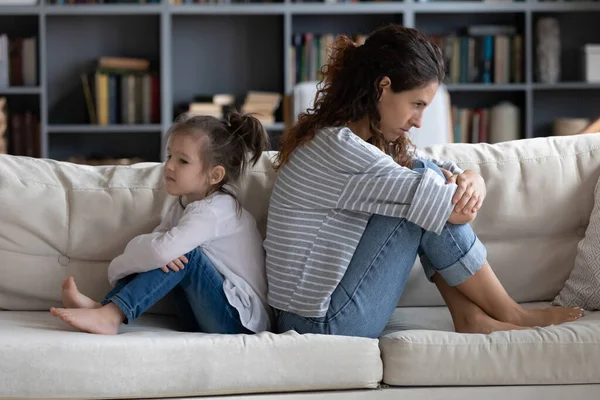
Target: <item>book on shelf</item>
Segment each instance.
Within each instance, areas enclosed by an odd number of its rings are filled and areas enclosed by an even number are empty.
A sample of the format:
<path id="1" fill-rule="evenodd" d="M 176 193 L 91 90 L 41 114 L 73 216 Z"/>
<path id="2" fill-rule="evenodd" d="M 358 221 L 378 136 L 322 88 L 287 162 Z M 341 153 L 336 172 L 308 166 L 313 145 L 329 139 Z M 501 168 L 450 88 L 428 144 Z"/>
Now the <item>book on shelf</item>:
<path id="1" fill-rule="evenodd" d="M 0 34 L 0 87 L 17 86 L 37 86 L 37 37 L 19 37 L 9 38 L 7 34 Z"/>
<path id="2" fill-rule="evenodd" d="M 461 108 L 453 105 L 451 109 L 452 117 L 454 140 L 455 143 L 484 143 L 489 142 L 489 128 L 490 110 L 487 108 Z"/>
<path id="3" fill-rule="evenodd" d="M 143 59 L 116 57 L 101 57 L 98 61 L 96 69 L 91 73 L 84 73 L 80 76 L 90 124 L 102 125 L 129 124 L 151 124 L 160 122 L 160 80 L 158 74 L 150 70 L 150 61 Z"/>
<path id="4" fill-rule="evenodd" d="M 476 83 L 495 84 L 521 83 L 524 81 L 523 62 L 524 43 L 522 35 L 517 33 L 514 26 L 506 26 L 483 25 L 469 27 L 459 32 L 446 35 L 435 35 L 430 38 L 442 49 L 446 63 L 447 83 L 454 84 Z"/>
<path id="5" fill-rule="evenodd" d="M 250 91 L 248 92 L 241 110 L 244 113 L 252 114 L 257 119 L 264 125 L 270 125 L 275 123 L 275 112 L 279 107 L 283 96 L 280 93 L 270 92 Z"/>
<path id="6" fill-rule="evenodd" d="M 0 154 L 7 154 L 32 157 L 41 157 L 41 137 L 39 117 L 30 110 L 25 110 L 19 109 L 11 110 L 6 98 L 2 97 L 0 100 Z"/>
<path id="7" fill-rule="evenodd" d="M 331 49 L 337 34 L 329 33 L 320 34 L 309 32 L 304 33 L 297 33 L 292 35 L 292 43 L 290 49 L 290 58 L 292 86 L 298 83 L 312 81 L 320 80 L 322 76 L 321 69 L 328 61 L 331 54 Z M 357 45 L 362 45 L 366 39 L 367 35 L 360 34 L 353 36 Z"/>
<path id="8" fill-rule="evenodd" d="M 235 102 L 235 98 L 234 94 L 220 93 L 219 94 L 209 95 L 199 95 L 195 96 L 193 101 L 188 106 L 188 112 L 197 115 L 205 115 L 212 116 L 216 118 L 222 118 L 226 113 L 228 107 L 234 106 Z"/>

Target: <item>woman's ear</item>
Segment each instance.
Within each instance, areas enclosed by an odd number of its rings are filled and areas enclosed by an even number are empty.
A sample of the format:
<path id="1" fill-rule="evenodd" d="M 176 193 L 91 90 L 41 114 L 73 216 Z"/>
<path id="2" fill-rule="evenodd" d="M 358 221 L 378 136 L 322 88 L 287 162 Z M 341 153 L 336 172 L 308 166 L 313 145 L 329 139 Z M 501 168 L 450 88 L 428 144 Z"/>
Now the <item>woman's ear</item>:
<path id="1" fill-rule="evenodd" d="M 381 80 L 379 84 L 380 89 L 382 89 L 382 90 L 387 87 L 390 87 L 391 85 L 391 81 L 389 77 L 385 76 L 381 79 Z"/>
<path id="2" fill-rule="evenodd" d="M 224 179 L 225 175 L 225 170 L 223 166 L 221 165 L 217 165 L 211 169 L 210 176 L 210 184 L 212 185 L 216 185 L 218 184 Z"/>
<path id="3" fill-rule="evenodd" d="M 383 100 L 382 99 L 382 96 L 391 89 L 391 81 L 389 77 L 385 76 L 380 80 L 380 81 L 377 89 L 379 94 L 379 101 Z"/>

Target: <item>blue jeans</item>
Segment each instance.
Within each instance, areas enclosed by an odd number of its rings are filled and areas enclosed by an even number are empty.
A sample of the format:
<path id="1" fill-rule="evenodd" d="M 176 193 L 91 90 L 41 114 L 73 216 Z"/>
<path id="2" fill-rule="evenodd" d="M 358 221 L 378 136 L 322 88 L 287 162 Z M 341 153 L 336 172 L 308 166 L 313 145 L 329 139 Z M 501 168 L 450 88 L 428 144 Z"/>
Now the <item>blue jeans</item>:
<path id="1" fill-rule="evenodd" d="M 332 294 L 328 311 L 324 317 L 311 318 L 284 311 L 277 312 L 277 332 L 292 330 L 303 333 L 331 334 L 375 338 L 379 337 L 396 307 L 416 258 L 419 255 L 426 274 L 430 281 L 436 272 L 452 287 L 467 279 L 480 269 L 488 253 L 469 225 L 458 225 L 447 223 L 440 235 L 427 231 L 405 219 L 378 215 L 372 215 L 345 273 L 338 286 Z M 418 161 L 413 167 L 414 171 L 423 172 L 425 168 L 431 168 L 444 175 L 434 163 Z"/>
<path id="2" fill-rule="evenodd" d="M 196 248 L 185 255 L 188 261 L 183 270 L 164 272 L 160 269 L 156 269 L 126 277 L 118 281 L 114 288 L 109 292 L 100 304 L 105 305 L 111 302 L 118 306 L 126 317 L 125 323 L 130 323 L 170 292 L 174 294 L 178 313 L 182 321 L 184 330 L 197 332 L 231 334 L 244 333 L 253 333 L 242 325 L 238 311 L 230 305 L 223 290 L 223 277 L 200 249 Z"/>

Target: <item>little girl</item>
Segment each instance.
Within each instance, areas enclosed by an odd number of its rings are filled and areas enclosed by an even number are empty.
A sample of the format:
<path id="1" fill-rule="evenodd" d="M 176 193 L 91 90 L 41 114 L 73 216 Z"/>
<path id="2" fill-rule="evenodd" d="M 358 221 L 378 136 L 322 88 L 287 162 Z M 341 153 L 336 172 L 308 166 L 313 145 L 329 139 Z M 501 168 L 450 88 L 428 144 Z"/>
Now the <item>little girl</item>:
<path id="1" fill-rule="evenodd" d="M 181 200 L 167 214 L 158 227 L 151 233 L 135 237 L 127 245 L 124 252 L 109 264 L 108 279 L 113 288 L 100 304 L 79 292 L 72 277 L 62 282 L 62 298 L 65 308 L 50 308 L 51 313 L 71 325 L 84 331 L 101 334 L 117 334 L 121 323 L 130 323 L 163 297 L 173 290 L 179 313 L 187 329 L 198 332 L 231 334 L 259 332 L 270 329 L 272 316 L 266 297 L 267 289 L 262 240 L 254 219 L 240 204 L 229 185 L 240 178 L 250 163 L 255 164 L 267 146 L 268 140 L 264 129 L 256 118 L 232 111 L 227 121 L 207 116 L 184 116 L 176 121 L 168 133 L 168 157 L 164 167 L 164 178 L 167 192 Z"/>

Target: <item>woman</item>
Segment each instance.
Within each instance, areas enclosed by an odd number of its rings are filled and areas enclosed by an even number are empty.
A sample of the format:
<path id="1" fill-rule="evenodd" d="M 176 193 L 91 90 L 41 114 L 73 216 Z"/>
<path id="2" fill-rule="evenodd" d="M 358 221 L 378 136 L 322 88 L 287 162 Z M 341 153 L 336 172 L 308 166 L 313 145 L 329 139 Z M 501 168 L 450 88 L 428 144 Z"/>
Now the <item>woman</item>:
<path id="1" fill-rule="evenodd" d="M 486 250 L 467 223 L 475 218 L 486 195 L 484 180 L 474 171 L 463 171 L 453 163 L 417 158 L 406 133 L 413 127 L 420 127 L 423 109 L 431 102 L 444 75 L 444 61 L 440 50 L 416 30 L 393 25 L 374 31 L 362 46 L 357 46 L 345 35 L 337 38 L 314 106 L 284 136 L 277 162 L 279 172 L 271 198 L 265 243 L 270 305 L 276 309 L 278 331 L 295 330 L 300 333 L 335 334 L 376 338 L 380 335 L 397 304 L 417 255 L 421 258 L 427 277 L 437 286 L 449 308 L 457 332 L 485 333 L 561 323 L 579 318 L 583 312 L 578 308 L 551 308 L 526 310 L 509 297 L 486 260 Z"/>

